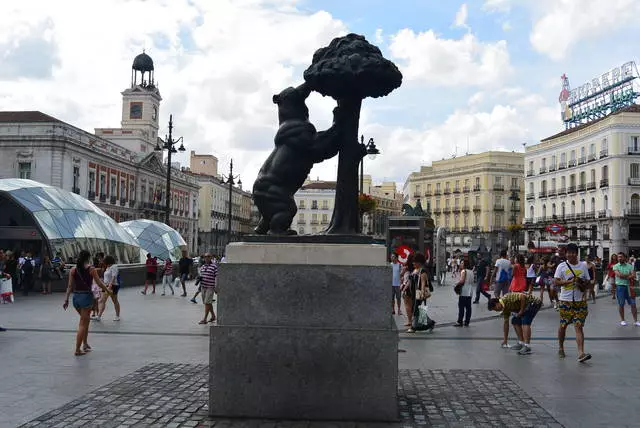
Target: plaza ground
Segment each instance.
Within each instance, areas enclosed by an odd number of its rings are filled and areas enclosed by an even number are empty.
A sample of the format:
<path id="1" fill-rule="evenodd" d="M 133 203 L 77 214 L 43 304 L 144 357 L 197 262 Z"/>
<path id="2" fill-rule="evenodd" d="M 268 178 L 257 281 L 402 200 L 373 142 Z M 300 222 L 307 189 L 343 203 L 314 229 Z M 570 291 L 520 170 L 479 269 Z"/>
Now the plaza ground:
<path id="1" fill-rule="evenodd" d="M 618 326 L 616 305 L 606 296 L 591 306 L 586 328 L 587 350 L 594 358 L 586 364 L 578 364 L 572 329 L 568 335 L 566 359 L 558 359 L 556 336 L 558 313 L 552 309 L 541 310 L 534 324 L 533 355 L 522 356 L 500 348 L 502 320 L 486 310 L 486 304 L 475 305 L 470 328 L 456 328 L 451 325 L 457 315 L 457 303 L 451 286 L 436 289 L 431 303 L 432 317 L 439 322 L 433 333 L 400 334 L 400 352 L 401 387 L 417 389 L 410 396 L 430 393 L 427 389 L 443 383 L 452 394 L 440 393 L 441 400 L 432 407 L 406 403 L 400 405 L 404 420 L 410 417 L 413 422 L 395 426 L 481 426 L 480 420 L 494 426 L 564 426 L 569 427 L 638 426 L 640 415 L 636 395 L 640 372 L 635 356 L 640 353 L 640 328 Z M 89 342 L 95 351 L 83 357 L 73 357 L 74 336 L 78 318 L 75 312 L 62 310 L 63 294 L 19 296 L 13 305 L 0 305 L 0 323 L 10 330 L 0 335 L 0 427 L 13 427 L 33 421 L 30 425 L 55 426 L 35 419 L 47 413 L 44 419 L 61 418 L 73 410 L 73 419 L 61 419 L 59 426 L 99 425 L 87 411 L 78 420 L 79 409 L 90 408 L 91 398 L 112 394 L 118 384 L 143 386 L 173 372 L 184 373 L 184 398 L 184 407 L 174 410 L 177 418 L 157 419 L 154 426 L 199 426 L 185 415 L 189 409 L 203 420 L 203 409 L 190 401 L 207 381 L 200 374 L 208 360 L 208 329 L 213 327 L 197 325 L 202 316 L 202 306 L 179 296 L 141 295 L 138 287 L 121 290 L 122 321 L 113 322 L 113 307 L 109 306 L 102 322 L 92 322 Z M 144 425 L 143 415 L 136 414 L 145 406 L 133 406 L 127 413 L 131 418 L 111 422 L 111 426 Z M 157 391 L 144 402 L 154 407 L 163 407 L 162 393 Z M 297 422 L 294 426 L 322 426 L 326 425 Z M 235 426 L 212 420 L 208 425 Z M 236 426 L 261 426 L 246 421 Z M 190 284 L 188 290 L 190 297 L 195 288 Z M 404 319 L 395 316 L 400 326 Z M 464 390 L 476 392 L 467 396 Z M 478 413 L 485 419 L 476 419 Z M 358 426 L 374 426 L 367 423 Z"/>

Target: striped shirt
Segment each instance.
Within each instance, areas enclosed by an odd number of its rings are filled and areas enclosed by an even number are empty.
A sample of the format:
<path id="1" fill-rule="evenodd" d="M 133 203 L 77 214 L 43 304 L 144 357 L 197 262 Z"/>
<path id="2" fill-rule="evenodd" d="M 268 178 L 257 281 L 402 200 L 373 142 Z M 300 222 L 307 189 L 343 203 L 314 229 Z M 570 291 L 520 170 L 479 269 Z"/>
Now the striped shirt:
<path id="1" fill-rule="evenodd" d="M 165 261 L 164 268 L 164 275 L 167 276 L 172 275 L 173 271 L 172 262 L 170 259 L 166 259 Z"/>
<path id="2" fill-rule="evenodd" d="M 201 270 L 201 281 L 200 285 L 203 287 L 216 287 L 216 282 L 218 270 L 218 265 L 214 262 L 209 263 L 211 264 L 206 264 L 202 265 Z"/>

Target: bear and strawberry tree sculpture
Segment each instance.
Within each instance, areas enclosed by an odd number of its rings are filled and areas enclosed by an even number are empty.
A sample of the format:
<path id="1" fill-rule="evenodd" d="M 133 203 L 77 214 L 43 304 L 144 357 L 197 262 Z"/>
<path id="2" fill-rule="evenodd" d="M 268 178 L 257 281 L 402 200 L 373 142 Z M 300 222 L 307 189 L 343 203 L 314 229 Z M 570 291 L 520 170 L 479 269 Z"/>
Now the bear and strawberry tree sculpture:
<path id="1" fill-rule="evenodd" d="M 263 218 L 254 232 L 261 234 L 285 235 L 296 233 L 289 228 L 297 210 L 293 196 L 303 183 L 314 164 L 339 154 L 335 203 L 331 222 L 325 233 L 333 235 L 357 235 L 359 213 L 358 196 L 358 165 L 365 153 L 358 141 L 358 133 L 361 105 L 364 97 L 384 97 L 402 84 L 402 75 L 394 63 L 384 58 L 379 48 L 367 42 L 363 36 L 354 33 L 333 39 L 329 45 L 316 51 L 311 64 L 304 73 L 305 83 L 297 88 L 288 88 L 275 96 L 273 101 L 278 105 L 280 127 L 275 138 L 275 148 L 260 170 L 254 186 L 254 200 Z M 309 114 L 305 101 L 311 90 L 333 98 L 338 102 L 334 112 L 334 124 L 326 131 L 318 133 L 308 120 Z"/>

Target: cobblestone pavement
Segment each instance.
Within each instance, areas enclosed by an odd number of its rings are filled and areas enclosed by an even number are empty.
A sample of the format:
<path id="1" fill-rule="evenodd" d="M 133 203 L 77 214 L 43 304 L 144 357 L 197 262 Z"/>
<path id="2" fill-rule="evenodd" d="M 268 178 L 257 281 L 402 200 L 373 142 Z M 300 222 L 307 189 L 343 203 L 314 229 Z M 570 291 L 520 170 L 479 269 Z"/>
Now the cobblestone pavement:
<path id="1" fill-rule="evenodd" d="M 176 427 L 351 427 L 418 427 L 422 426 L 445 427 L 562 427 L 559 423 L 502 372 L 493 370 L 400 370 L 399 394 L 400 423 L 348 423 L 285 421 L 208 419 L 207 411 L 208 368 L 206 364 L 172 364 L 158 363 L 148 365 L 57 409 L 44 414 L 21 427 Z"/>

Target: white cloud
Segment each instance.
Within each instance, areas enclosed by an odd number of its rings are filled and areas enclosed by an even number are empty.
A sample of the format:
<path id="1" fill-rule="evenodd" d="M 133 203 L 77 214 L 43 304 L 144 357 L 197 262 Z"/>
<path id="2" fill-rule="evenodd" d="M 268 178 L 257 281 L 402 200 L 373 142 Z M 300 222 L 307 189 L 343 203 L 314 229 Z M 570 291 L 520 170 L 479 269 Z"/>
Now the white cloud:
<path id="1" fill-rule="evenodd" d="M 460 8 L 457 12 L 455 17 L 454 26 L 469 29 L 468 24 L 467 26 L 468 14 L 468 7 L 466 3 L 463 3 Z"/>
<path id="2" fill-rule="evenodd" d="M 378 28 L 375 32 L 375 43 L 377 44 L 381 44 L 384 42 L 383 29 Z"/>
<path id="3" fill-rule="evenodd" d="M 511 30 L 512 29 L 512 25 L 511 25 L 510 21 L 504 21 L 502 24 L 502 30 L 506 32 Z"/>
<path id="4" fill-rule="evenodd" d="M 640 23 L 640 3 L 636 0 L 610 0 L 606 1 L 596 0 L 544 0 L 546 1 L 533 3 L 533 7 L 540 15 L 533 27 L 530 37 L 531 44 L 539 52 L 547 55 L 556 61 L 564 58 L 570 49 L 582 40 L 595 39 L 605 34 L 609 34 L 624 28 L 631 28 Z"/>
<path id="5" fill-rule="evenodd" d="M 501 41 L 486 43 L 479 41 L 474 34 L 466 34 L 460 39 L 443 39 L 431 30 L 420 33 L 415 33 L 409 29 L 403 29 L 393 36 L 389 49 L 393 56 L 404 61 L 400 65 L 406 79 L 421 81 L 433 86 L 490 86 L 500 84 L 511 72 L 510 59 L 506 41 Z"/>
<path id="6" fill-rule="evenodd" d="M 490 11 L 507 12 L 511 9 L 512 5 L 516 0 L 485 0 L 483 5 L 483 9 Z"/>

